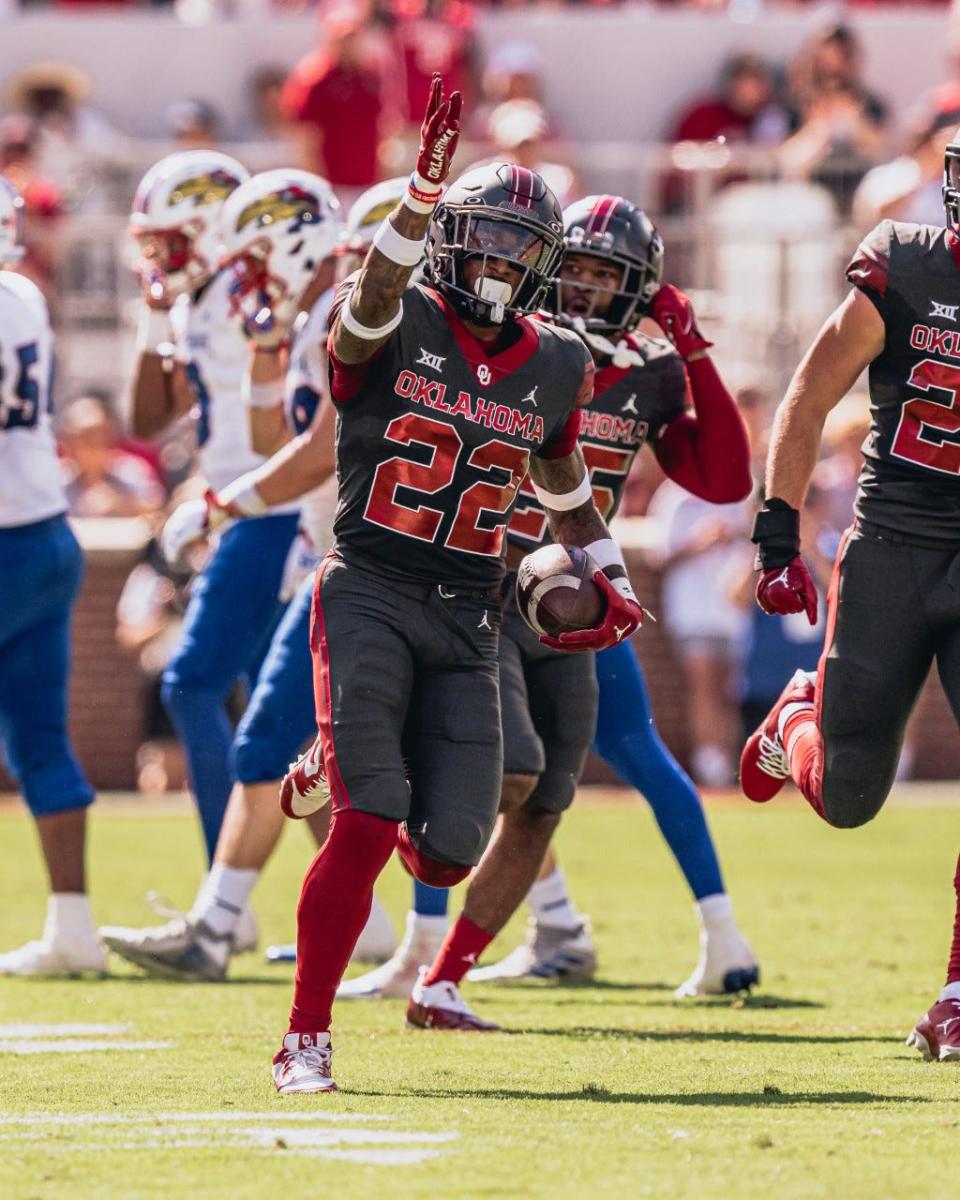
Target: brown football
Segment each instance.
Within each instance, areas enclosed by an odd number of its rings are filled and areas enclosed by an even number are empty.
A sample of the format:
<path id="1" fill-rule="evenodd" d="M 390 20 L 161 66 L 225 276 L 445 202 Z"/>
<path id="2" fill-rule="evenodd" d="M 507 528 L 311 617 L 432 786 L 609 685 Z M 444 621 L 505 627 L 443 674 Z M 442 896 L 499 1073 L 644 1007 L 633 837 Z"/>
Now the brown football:
<path id="1" fill-rule="evenodd" d="M 605 606 L 604 596 L 592 579 L 598 567 L 587 553 L 579 547 L 551 543 L 524 557 L 518 568 L 516 596 L 518 609 L 526 622 L 537 634 L 555 635 L 593 627 L 601 617 Z"/>

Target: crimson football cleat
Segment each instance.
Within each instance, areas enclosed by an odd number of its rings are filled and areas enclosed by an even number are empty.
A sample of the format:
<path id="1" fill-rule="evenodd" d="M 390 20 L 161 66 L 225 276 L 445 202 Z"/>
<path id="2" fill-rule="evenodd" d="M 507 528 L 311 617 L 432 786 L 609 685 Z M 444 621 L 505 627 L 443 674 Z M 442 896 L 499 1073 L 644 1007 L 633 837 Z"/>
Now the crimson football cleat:
<path id="1" fill-rule="evenodd" d="M 284 1036 L 282 1048 L 273 1058 L 272 1075 L 277 1092 L 283 1095 L 338 1091 L 331 1074 L 332 1050 L 329 1031 L 306 1035 L 292 1032 Z"/>
<path id="2" fill-rule="evenodd" d="M 331 795 L 323 764 L 323 751 L 319 734 L 308 751 L 290 767 L 281 784 L 280 795 L 280 806 L 285 816 L 294 819 L 303 819 L 319 811 L 330 801 Z"/>
<path id="3" fill-rule="evenodd" d="M 960 999 L 939 999 L 918 1022 L 908 1037 L 906 1044 L 916 1048 L 926 1061 L 960 1061 Z"/>
<path id="4" fill-rule="evenodd" d="M 408 1002 L 406 1017 L 407 1025 L 417 1028 L 476 1032 L 497 1031 L 500 1027 L 494 1023 L 484 1021 L 474 1013 L 461 995 L 456 984 L 444 980 L 428 985 L 423 982 L 428 969 L 421 966 L 419 977 Z"/>
<path id="5" fill-rule="evenodd" d="M 808 673 L 798 670 L 788 683 L 763 722 L 748 740 L 741 755 L 740 766 L 740 784 L 745 795 L 755 803 L 766 803 L 780 791 L 790 774 L 788 761 L 778 730 L 779 717 L 784 707 L 791 703 L 813 703 L 815 696 L 815 682 Z"/>

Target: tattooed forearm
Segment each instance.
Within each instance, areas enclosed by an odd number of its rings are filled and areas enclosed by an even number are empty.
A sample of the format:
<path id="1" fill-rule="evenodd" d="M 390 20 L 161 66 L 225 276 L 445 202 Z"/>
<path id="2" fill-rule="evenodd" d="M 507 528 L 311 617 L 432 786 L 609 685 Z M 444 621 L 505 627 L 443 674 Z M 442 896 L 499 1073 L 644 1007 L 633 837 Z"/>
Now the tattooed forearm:
<path id="1" fill-rule="evenodd" d="M 352 314 L 361 325 L 374 329 L 382 327 L 397 313 L 399 301 L 416 268 L 397 264 L 372 246 L 349 298 Z M 348 332 L 338 317 L 333 326 L 333 349 L 337 359 L 344 363 L 359 363 L 368 360 L 384 339 L 376 340 L 362 339 Z M 401 203 L 390 216 L 389 221 L 398 234 L 412 241 L 422 240 L 425 236 L 431 215 L 416 213 Z"/>

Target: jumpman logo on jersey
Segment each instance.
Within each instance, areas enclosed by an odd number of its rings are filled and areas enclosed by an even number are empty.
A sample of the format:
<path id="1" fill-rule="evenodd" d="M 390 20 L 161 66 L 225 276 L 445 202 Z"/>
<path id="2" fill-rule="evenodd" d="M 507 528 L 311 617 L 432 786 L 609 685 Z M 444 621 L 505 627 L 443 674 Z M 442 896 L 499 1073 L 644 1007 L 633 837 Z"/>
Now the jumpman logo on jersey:
<path id="1" fill-rule="evenodd" d="M 489 614 L 488 610 L 484 610 L 483 616 L 477 627 L 479 629 L 485 629 L 492 632 L 492 627 L 489 623 Z"/>
<path id="2" fill-rule="evenodd" d="M 960 305 L 949 305 L 943 304 L 931 299 L 932 308 L 929 317 L 934 318 L 941 318 L 956 322 L 958 309 Z"/>
<path id="3" fill-rule="evenodd" d="M 442 374 L 445 357 L 430 352 L 421 347 L 420 350 L 420 356 L 416 362 L 416 365 L 423 365 Z"/>
<path id="4" fill-rule="evenodd" d="M 536 397 L 536 393 L 538 385 L 535 385 L 528 394 L 521 398 L 521 403 L 530 403 L 537 407 L 539 402 Z"/>
<path id="5" fill-rule="evenodd" d="M 621 408 L 621 412 L 627 413 L 628 412 L 638 415 L 638 411 L 636 407 L 637 394 L 633 392 Z"/>

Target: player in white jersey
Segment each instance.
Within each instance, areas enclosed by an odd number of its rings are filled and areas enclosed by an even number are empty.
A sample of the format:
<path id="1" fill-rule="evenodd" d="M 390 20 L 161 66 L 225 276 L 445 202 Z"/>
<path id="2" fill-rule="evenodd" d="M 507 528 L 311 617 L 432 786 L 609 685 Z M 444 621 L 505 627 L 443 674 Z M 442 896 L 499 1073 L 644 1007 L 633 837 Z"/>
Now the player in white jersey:
<path id="1" fill-rule="evenodd" d="M 338 491 L 332 474 L 334 409 L 322 400 L 327 391 L 325 341 L 335 265 L 333 255 L 340 243 L 338 222 L 301 220 L 290 212 L 289 172 L 270 172 L 252 179 L 238 190 L 223 210 L 224 252 L 230 262 L 236 305 L 256 339 L 245 388 L 254 447 L 267 454 L 291 442 L 322 442 L 330 478 L 303 497 L 300 522 L 304 542 L 299 580 L 287 579 L 296 595 L 276 630 L 248 706 L 234 740 L 232 754 L 236 779 L 210 874 L 203 884 L 190 913 L 161 927 L 144 929 L 106 928 L 101 931 L 110 948 L 153 973 L 191 980 L 223 979 L 248 896 L 282 832 L 283 818 L 277 802 L 278 782 L 314 728 L 312 662 L 308 651 L 313 569 L 330 544 Z M 210 511 L 204 502 L 183 506 L 169 523 L 163 541 L 173 556 L 209 526 Z M 329 206 L 324 180 L 299 179 L 297 199 L 305 214 Z M 251 254 L 251 232 L 238 218 L 243 211 L 255 206 L 267 214 L 281 211 L 286 215 L 255 231 L 262 254 Z M 385 958 L 392 950 L 392 934 L 387 923 L 388 944 L 383 944 L 383 926 L 369 930 L 367 950 Z M 325 837 L 328 814 L 325 809 L 311 822 L 319 842 Z M 318 267 L 304 285 L 303 258 Z M 226 504 L 237 491 L 236 483 L 220 490 Z M 250 515 L 260 515 L 266 508 L 254 500 Z"/>
<path id="2" fill-rule="evenodd" d="M 263 462 L 250 443 L 242 386 L 248 360 L 248 336 L 237 317 L 233 273 L 219 269 L 221 242 L 220 218 L 225 202 L 249 176 L 234 159 L 215 151 L 201 150 L 172 154 L 151 167 L 137 189 L 129 226 L 141 252 L 137 267 L 143 294 L 138 360 L 133 383 L 133 424 L 135 433 L 149 438 L 191 409 L 195 412 L 200 471 L 214 489 Z M 161 696 L 185 750 L 191 787 L 196 800 L 209 861 L 213 856 L 234 779 L 230 762 L 233 729 L 224 703 L 239 678 L 252 689 L 273 631 L 282 614 L 281 583 L 299 519 L 294 505 L 260 523 L 240 524 L 224 531 L 192 590 L 180 643 L 164 673 Z M 264 214 L 254 209 L 244 215 L 250 229 L 257 228 Z M 255 945 L 256 934 L 251 915 L 244 940 Z"/>
<path id="3" fill-rule="evenodd" d="M 105 971 L 105 958 L 93 926 L 86 893 L 85 862 L 86 810 L 95 796 L 73 753 L 66 728 L 71 614 L 83 574 L 82 552 L 66 521 L 66 499 L 61 483 L 51 418 L 51 377 L 53 341 L 45 300 L 34 284 L 12 270 L 0 269 L 0 748 L 36 822 L 50 883 L 46 924 L 41 939 L 0 956 L 0 975 L 47 975 Z M 0 177 L 0 268 L 14 266 L 23 255 L 23 202 L 13 188 Z"/>

